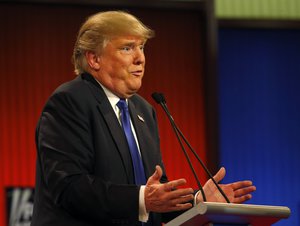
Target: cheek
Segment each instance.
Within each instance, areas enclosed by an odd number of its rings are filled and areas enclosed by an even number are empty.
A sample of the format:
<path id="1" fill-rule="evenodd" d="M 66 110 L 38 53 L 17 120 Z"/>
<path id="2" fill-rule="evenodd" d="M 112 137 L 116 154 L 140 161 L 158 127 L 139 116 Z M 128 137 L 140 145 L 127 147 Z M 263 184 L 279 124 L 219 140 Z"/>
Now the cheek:
<path id="1" fill-rule="evenodd" d="M 123 63 L 119 62 L 110 62 L 110 63 L 106 65 L 103 67 L 103 71 L 107 73 L 112 77 L 120 77 L 120 74 L 127 69 L 127 65 Z"/>
<path id="2" fill-rule="evenodd" d="M 126 76 L 129 71 L 130 67 L 131 63 L 132 65 L 132 59 L 129 57 L 123 56 L 119 56 L 117 57 L 112 57 L 108 60 L 106 60 L 102 61 L 102 71 L 107 73 L 112 77 L 122 77 Z"/>
<path id="3" fill-rule="evenodd" d="M 111 61 L 110 65 L 112 66 L 110 67 L 116 70 L 120 69 L 124 69 L 128 68 L 131 64 L 131 61 L 125 57 L 123 58 L 117 58 L 112 61 Z"/>

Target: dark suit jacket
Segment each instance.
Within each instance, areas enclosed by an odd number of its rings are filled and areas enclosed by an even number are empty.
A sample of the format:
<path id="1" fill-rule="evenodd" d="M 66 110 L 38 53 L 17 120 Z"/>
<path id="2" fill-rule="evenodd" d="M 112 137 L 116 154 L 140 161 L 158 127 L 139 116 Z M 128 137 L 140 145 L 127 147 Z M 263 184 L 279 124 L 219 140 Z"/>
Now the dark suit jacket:
<path id="1" fill-rule="evenodd" d="M 130 154 L 124 133 L 114 112 L 101 86 L 88 74 L 83 74 L 75 79 L 62 85 L 51 95 L 42 112 L 36 131 L 36 140 L 38 155 L 36 173 L 36 185 L 32 226 L 72 226 L 111 225 L 135 225 L 138 221 L 138 207 L 139 187 L 135 185 Z M 138 139 L 147 179 L 153 173 L 157 164 L 164 169 L 161 157 L 157 124 L 154 108 L 138 95 L 134 95 L 128 100 L 131 117 Z M 153 214 L 154 225 L 160 225 L 160 214 Z M 168 181 L 165 172 L 161 182 Z M 140 120 L 138 116 L 142 117 L 145 120 Z"/>

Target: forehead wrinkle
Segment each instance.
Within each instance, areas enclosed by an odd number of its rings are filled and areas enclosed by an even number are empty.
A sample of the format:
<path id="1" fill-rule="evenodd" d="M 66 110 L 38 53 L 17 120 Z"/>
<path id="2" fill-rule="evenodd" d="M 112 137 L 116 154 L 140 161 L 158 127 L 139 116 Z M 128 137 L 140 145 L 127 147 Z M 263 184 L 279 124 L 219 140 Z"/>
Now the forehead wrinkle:
<path id="1" fill-rule="evenodd" d="M 137 39 L 125 38 L 121 38 L 117 39 L 117 38 L 112 40 L 109 42 L 113 45 L 120 46 L 132 46 L 145 45 L 146 41 L 142 39 Z"/>

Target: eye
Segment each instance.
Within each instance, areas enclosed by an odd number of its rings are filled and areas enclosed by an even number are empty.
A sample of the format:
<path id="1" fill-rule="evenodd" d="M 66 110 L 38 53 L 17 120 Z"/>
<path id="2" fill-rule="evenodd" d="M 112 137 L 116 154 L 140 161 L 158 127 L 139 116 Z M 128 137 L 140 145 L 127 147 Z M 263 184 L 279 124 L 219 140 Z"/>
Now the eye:
<path id="1" fill-rule="evenodd" d="M 144 43 L 143 45 L 139 45 L 141 46 L 139 47 L 141 51 L 144 51 L 145 47 Z"/>
<path id="2" fill-rule="evenodd" d="M 129 52 L 133 50 L 134 49 L 130 46 L 124 46 L 120 48 L 121 50 L 121 51 L 125 52 Z"/>

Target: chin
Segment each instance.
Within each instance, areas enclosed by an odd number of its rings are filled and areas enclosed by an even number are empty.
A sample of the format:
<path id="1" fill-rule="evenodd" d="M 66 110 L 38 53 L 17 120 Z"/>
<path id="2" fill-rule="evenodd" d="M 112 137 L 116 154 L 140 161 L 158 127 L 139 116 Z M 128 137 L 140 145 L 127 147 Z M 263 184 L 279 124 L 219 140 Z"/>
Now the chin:
<path id="1" fill-rule="evenodd" d="M 127 95 L 130 96 L 134 95 L 135 94 L 139 91 L 139 88 L 135 89 L 132 89 L 128 90 Z"/>
<path id="2" fill-rule="evenodd" d="M 141 87 L 142 86 L 142 82 L 140 81 L 141 82 L 137 82 L 132 86 L 131 86 L 129 90 L 132 92 L 138 92 L 138 91 Z"/>

